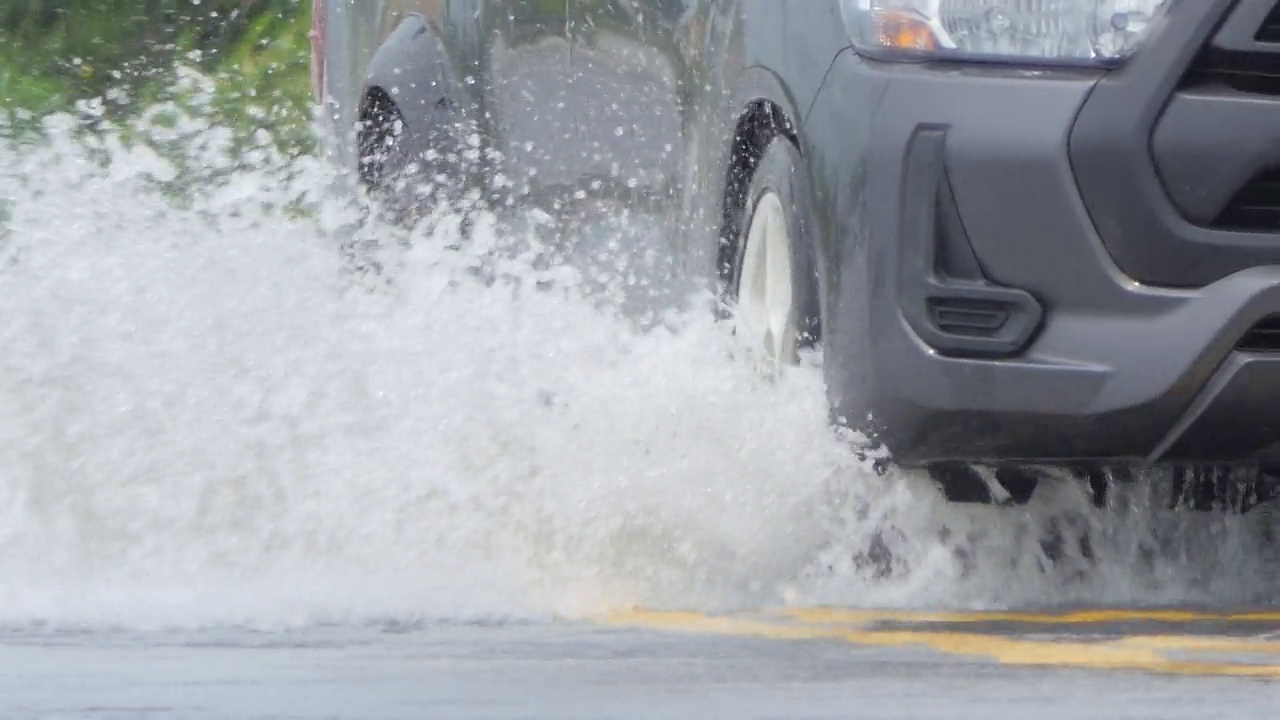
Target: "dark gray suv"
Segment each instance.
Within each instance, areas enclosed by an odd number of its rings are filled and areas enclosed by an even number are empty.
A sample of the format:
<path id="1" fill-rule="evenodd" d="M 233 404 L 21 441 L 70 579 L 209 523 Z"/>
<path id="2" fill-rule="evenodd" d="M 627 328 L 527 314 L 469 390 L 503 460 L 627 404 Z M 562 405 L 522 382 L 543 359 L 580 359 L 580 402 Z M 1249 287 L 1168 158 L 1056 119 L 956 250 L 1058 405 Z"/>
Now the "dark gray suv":
<path id="1" fill-rule="evenodd" d="M 896 463 L 929 467 L 954 497 L 1028 497 L 1042 466 L 1070 467 L 1099 484 L 1106 468 L 1166 465 L 1196 479 L 1261 478 L 1280 441 L 1280 13 L 1276 0 L 343 0 L 326 0 L 317 21 L 318 86 L 340 129 L 354 128 L 345 156 L 375 190 L 393 189 L 407 175 L 440 177 L 486 194 L 566 192 L 658 207 L 680 231 L 670 244 L 681 270 L 721 289 L 767 362 L 784 365 L 805 345 L 821 346 L 833 417 L 886 447 Z"/>

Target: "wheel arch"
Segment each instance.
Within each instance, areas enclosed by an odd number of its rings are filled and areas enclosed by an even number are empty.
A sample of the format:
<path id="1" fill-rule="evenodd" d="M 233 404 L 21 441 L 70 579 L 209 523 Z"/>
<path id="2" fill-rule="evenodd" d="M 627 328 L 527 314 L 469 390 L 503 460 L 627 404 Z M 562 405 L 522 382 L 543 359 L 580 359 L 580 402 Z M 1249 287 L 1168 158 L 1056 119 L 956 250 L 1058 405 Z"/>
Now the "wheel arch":
<path id="1" fill-rule="evenodd" d="M 807 226 L 805 254 L 813 275 L 812 300 L 820 306 L 825 286 L 825 276 L 819 240 L 814 234 L 819 230 L 813 216 L 812 178 L 808 176 L 813 170 L 805 160 L 809 154 L 803 133 L 803 117 L 779 76 L 766 68 L 758 66 L 746 69 L 740 77 L 733 103 L 732 134 L 722 187 L 719 244 L 717 251 L 717 274 L 723 298 L 730 298 L 742 231 L 742 219 L 754 173 L 769 144 L 778 137 L 784 137 L 794 146 L 802 162 L 800 170 L 805 176 L 800 178 L 808 204 L 802 211 L 801 222 Z M 812 329 L 816 339 L 820 339 L 821 324 L 820 320 L 818 326 Z"/>
<path id="2" fill-rule="evenodd" d="M 737 244 L 741 230 L 740 222 L 752 176 L 770 141 L 780 135 L 786 136 L 804 154 L 798 135 L 798 116 L 781 80 L 773 72 L 761 67 L 753 67 L 744 71 L 739 79 L 739 87 L 731 104 L 732 130 L 721 188 L 719 246 L 717 254 L 717 272 L 723 290 L 727 292 L 738 250 Z"/>
<path id="3" fill-rule="evenodd" d="M 405 17 L 387 37 L 370 60 L 359 98 L 357 117 L 361 120 L 388 114 L 375 112 L 389 102 L 399 114 L 408 130 L 420 136 L 426 136 L 432 129 L 430 125 L 442 107 L 464 115 L 457 120 L 466 119 L 465 89 L 458 76 L 444 43 L 433 26 L 416 12 Z"/>

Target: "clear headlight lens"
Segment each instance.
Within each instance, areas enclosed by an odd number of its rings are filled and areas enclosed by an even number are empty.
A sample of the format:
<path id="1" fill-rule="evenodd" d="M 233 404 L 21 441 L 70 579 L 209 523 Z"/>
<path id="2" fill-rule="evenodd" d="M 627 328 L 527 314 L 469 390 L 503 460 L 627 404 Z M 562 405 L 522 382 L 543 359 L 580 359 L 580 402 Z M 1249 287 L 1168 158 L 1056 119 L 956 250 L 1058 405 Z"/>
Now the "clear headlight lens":
<path id="1" fill-rule="evenodd" d="M 856 46 L 865 52 L 888 57 L 901 56 L 1110 64 L 1132 55 L 1171 0 L 842 0 L 844 15 Z"/>

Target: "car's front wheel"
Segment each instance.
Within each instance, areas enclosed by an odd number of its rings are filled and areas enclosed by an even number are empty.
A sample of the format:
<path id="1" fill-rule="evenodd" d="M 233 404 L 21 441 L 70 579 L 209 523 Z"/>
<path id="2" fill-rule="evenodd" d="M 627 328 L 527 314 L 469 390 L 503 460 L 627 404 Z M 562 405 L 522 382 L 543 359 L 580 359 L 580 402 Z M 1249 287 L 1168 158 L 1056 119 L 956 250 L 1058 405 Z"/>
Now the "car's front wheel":
<path id="1" fill-rule="evenodd" d="M 757 163 L 745 196 L 735 244 L 735 256 L 729 286 L 731 300 L 735 307 L 735 330 L 758 355 L 760 368 L 770 375 L 797 362 L 799 349 L 817 346 L 821 326 L 816 291 L 808 191 L 802 172 L 803 159 L 795 145 L 786 136 L 777 136 L 770 141 Z"/>

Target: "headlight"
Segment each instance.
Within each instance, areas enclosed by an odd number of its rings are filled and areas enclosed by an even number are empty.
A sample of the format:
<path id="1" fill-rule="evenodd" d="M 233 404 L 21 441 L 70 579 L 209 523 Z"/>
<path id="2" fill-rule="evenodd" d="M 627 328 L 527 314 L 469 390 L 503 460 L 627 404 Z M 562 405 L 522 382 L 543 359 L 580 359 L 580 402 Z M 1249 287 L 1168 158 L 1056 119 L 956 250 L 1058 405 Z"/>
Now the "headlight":
<path id="1" fill-rule="evenodd" d="M 936 58 L 1102 64 L 1113 64 L 1133 54 L 1171 0 L 842 0 L 843 13 L 857 49 L 883 58 Z"/>

